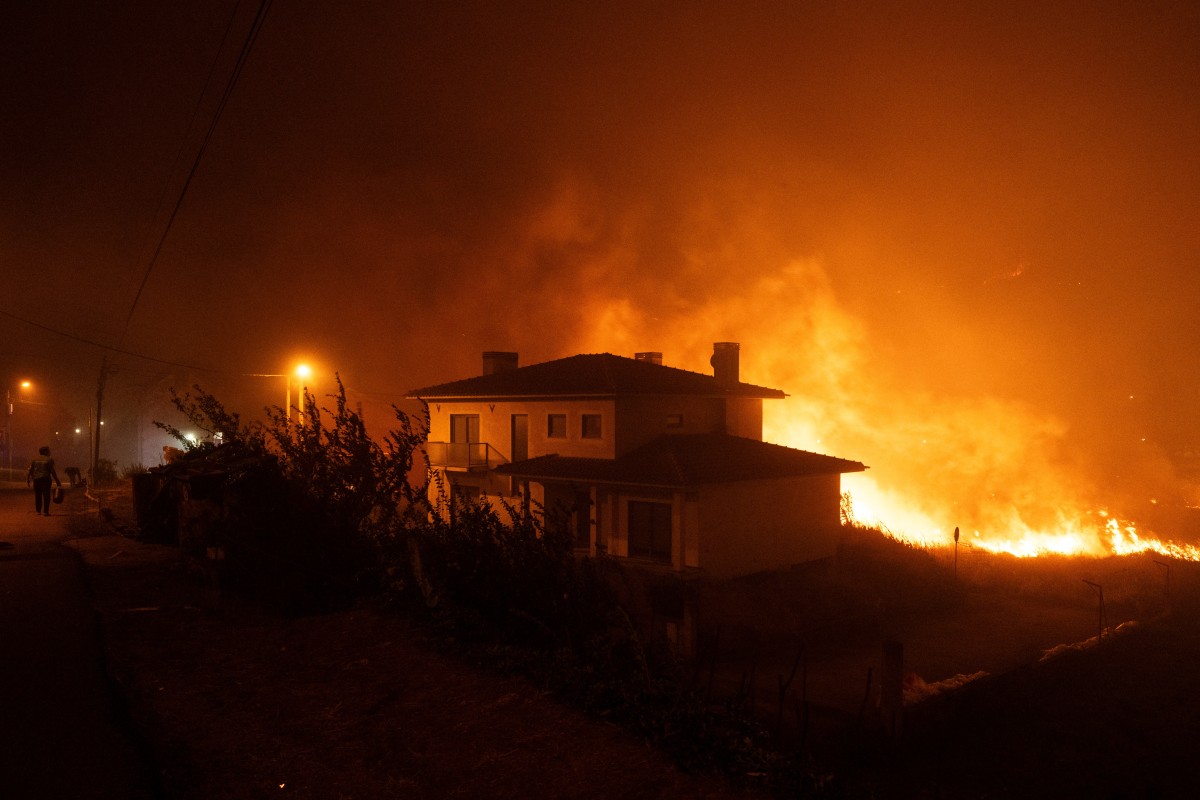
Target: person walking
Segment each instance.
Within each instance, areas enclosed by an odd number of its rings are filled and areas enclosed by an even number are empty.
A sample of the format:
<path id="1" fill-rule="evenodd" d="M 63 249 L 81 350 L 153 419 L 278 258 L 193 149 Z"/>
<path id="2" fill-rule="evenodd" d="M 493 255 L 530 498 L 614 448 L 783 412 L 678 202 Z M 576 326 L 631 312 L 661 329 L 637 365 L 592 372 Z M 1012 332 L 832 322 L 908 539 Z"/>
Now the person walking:
<path id="1" fill-rule="evenodd" d="M 55 465 L 48 446 L 41 446 L 39 450 L 39 456 L 33 459 L 27 473 L 27 486 L 32 484 L 34 490 L 35 512 L 46 516 L 50 516 L 51 494 L 51 479 L 61 488 L 62 484 L 55 470 Z"/>

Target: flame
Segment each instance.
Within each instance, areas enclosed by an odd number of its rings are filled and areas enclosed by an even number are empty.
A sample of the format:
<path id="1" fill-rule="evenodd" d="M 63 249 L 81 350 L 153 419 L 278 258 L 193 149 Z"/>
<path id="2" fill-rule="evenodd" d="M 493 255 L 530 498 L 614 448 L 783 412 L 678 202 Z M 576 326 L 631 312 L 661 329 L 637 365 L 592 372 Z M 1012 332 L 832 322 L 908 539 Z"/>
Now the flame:
<path id="1" fill-rule="evenodd" d="M 1014 517 L 1001 527 L 1002 534 L 982 534 L 978 529 L 961 535 L 959 543 L 993 553 L 1001 553 L 1023 558 L 1049 555 L 1107 557 L 1151 553 L 1179 560 L 1200 561 L 1200 547 L 1191 544 L 1165 540 L 1151 533 L 1140 533 L 1133 522 L 1120 520 L 1101 508 L 1085 518 L 1070 518 L 1064 515 L 1051 527 L 1036 530 Z M 854 522 L 879 529 L 896 539 L 928 549 L 947 548 L 954 546 L 953 535 L 917 510 L 903 497 L 879 488 L 872 479 L 849 475 L 846 482 L 856 484 L 848 490 L 852 500 Z"/>
<path id="2" fill-rule="evenodd" d="M 1024 557 L 1052 554 L 1102 557 L 1150 552 L 1171 558 L 1200 560 L 1200 548 L 1143 531 L 1104 510 L 1103 493 L 1085 477 L 1077 454 L 1067 442 L 1068 424 L 1016 400 L 981 393 L 940 396 L 913 386 L 902 364 L 889 364 L 890 354 L 874 340 L 869 327 L 838 304 L 829 277 L 816 262 L 796 262 L 737 291 L 715 292 L 698 299 L 676 298 L 654 317 L 643 315 L 624 297 L 598 301 L 589 318 L 603 320 L 582 343 L 582 352 L 664 350 L 664 363 L 706 373 L 713 340 L 741 341 L 742 380 L 788 390 L 789 399 L 764 403 L 764 440 L 864 462 L 871 471 L 843 478 L 856 522 L 878 527 L 895 538 L 926 548 L 952 547 L 955 526 L 961 529 L 961 545 Z"/>

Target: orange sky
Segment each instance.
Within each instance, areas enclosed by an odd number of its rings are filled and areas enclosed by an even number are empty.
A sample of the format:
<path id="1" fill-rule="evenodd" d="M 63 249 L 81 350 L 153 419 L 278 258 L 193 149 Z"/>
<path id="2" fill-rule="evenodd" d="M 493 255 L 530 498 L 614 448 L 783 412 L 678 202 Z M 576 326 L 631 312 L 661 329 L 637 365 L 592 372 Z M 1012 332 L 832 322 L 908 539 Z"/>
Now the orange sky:
<path id="1" fill-rule="evenodd" d="M 125 321 L 170 206 L 174 203 L 254 10 L 240 8 L 223 52 L 217 50 L 234 4 L 43 3 L 14 11 L 0 35 L 0 74 L 7 108 L 0 126 L 0 310 L 75 336 L 68 339 L 0 315 L 0 364 L 9 377 L 34 371 L 85 415 L 102 352 L 80 338 L 211 370 L 198 373 L 120 354 L 111 390 L 127 406 L 145 407 L 145 394 L 197 378 L 255 407 L 283 399 L 278 383 L 236 374 L 283 372 L 292 352 L 315 353 L 370 403 L 399 399 L 407 389 L 476 373 L 483 349 L 519 350 L 524 364 L 587 350 L 664 350 L 667 363 L 703 371 L 712 340 L 742 341 L 745 377 L 788 391 L 786 419 L 821 420 L 840 455 L 884 468 L 908 448 L 905 429 L 965 442 L 963 431 L 993 424 L 1085 483 L 1119 489 L 1170 481 L 1183 453 L 1200 448 L 1196 367 L 1200 172 L 1200 14 L 1188 3 L 891 4 L 723 3 L 274 4 L 126 329 Z M 930 416 L 960 415 L 946 429 L 927 431 Z M 878 433 L 849 436 L 855 418 Z M 200 95 L 213 59 L 216 84 Z M 949 445 L 924 468 L 948 461 Z"/>

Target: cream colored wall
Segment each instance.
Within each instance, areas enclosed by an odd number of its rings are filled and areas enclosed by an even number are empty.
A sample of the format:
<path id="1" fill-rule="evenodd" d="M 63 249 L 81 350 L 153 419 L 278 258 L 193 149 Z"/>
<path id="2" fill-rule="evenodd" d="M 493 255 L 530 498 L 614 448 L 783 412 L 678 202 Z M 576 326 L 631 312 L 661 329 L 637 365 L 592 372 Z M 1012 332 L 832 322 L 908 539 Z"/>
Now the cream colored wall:
<path id="1" fill-rule="evenodd" d="M 616 438 L 615 403 L 611 400 L 565 399 L 564 400 L 500 401 L 455 400 L 430 403 L 430 441 L 450 441 L 450 414 L 478 414 L 480 419 L 480 438 L 497 452 L 505 462 L 511 460 L 511 417 L 515 414 L 527 414 L 529 424 L 529 457 L 551 454 L 591 458 L 614 458 Z M 583 414 L 599 414 L 601 418 L 601 438 L 585 440 L 582 435 L 582 418 Z M 548 414 L 562 413 L 567 415 L 567 438 L 548 438 Z"/>
<path id="2" fill-rule="evenodd" d="M 837 474 L 757 482 L 745 482 L 705 488 L 701 494 L 699 513 L 699 565 L 707 574 L 720 578 L 784 567 L 834 555 L 840 536 L 839 511 L 841 478 Z"/>
<path id="3" fill-rule="evenodd" d="M 668 397 L 631 397 L 619 399 L 616 409 L 620 426 L 615 452 L 623 455 L 664 433 L 681 434 L 708 433 L 728 429 L 726 399 L 705 397 L 672 396 Z M 729 402 L 737 404 L 735 430 L 729 429 L 730 433 L 748 438 L 761 439 L 762 418 L 761 407 L 762 401 L 758 399 L 738 399 Z M 667 415 L 680 414 L 684 418 L 682 427 L 668 428 L 666 423 Z"/>
<path id="4" fill-rule="evenodd" d="M 710 486 L 696 492 L 641 489 L 613 489 L 601 487 L 593 488 L 593 553 L 599 544 L 609 555 L 628 558 L 628 503 L 637 500 L 672 504 L 672 559 L 669 568 L 679 570 L 698 568 L 716 578 L 727 578 L 764 570 L 777 569 L 833 555 L 839 541 L 840 475 L 823 476 Z M 548 496 L 540 484 L 533 483 L 534 501 L 543 500 Z"/>
<path id="5" fill-rule="evenodd" d="M 578 457 L 611 459 L 635 449 L 664 433 L 704 433 L 725 430 L 734 435 L 762 440 L 762 401 L 758 399 L 685 397 L 629 397 L 618 401 L 581 399 L 506 401 L 454 400 L 430 403 L 430 441 L 450 441 L 450 414 L 479 414 L 481 441 L 490 445 L 506 461 L 511 460 L 511 415 L 526 414 L 529 419 L 529 456 L 534 457 L 550 454 Z M 602 433 L 600 439 L 583 439 L 582 434 L 583 414 L 600 414 Z M 548 438 L 548 415 L 557 413 L 567 416 L 567 438 L 557 439 Z M 672 414 L 683 415 L 683 427 L 668 428 L 665 419 Z"/>
<path id="6" fill-rule="evenodd" d="M 726 414 L 726 432 L 733 435 L 761 441 L 763 424 L 763 403 L 762 399 L 738 398 L 731 398 L 727 401 Z"/>

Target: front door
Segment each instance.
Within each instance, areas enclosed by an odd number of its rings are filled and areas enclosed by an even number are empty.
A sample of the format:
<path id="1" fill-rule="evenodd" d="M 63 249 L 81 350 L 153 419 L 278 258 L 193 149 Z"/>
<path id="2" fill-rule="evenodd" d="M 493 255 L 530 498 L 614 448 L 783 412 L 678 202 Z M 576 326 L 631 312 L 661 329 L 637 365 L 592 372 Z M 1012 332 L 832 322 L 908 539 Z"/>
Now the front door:
<path id="1" fill-rule="evenodd" d="M 529 456 L 528 451 L 528 414 L 513 414 L 511 420 L 511 440 L 510 461 L 515 462 L 527 460 Z"/>

